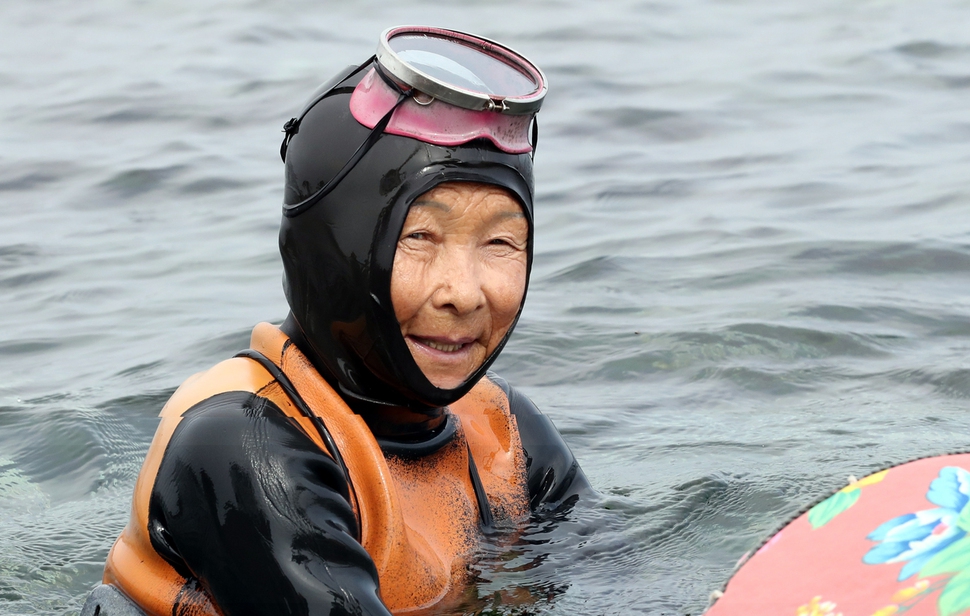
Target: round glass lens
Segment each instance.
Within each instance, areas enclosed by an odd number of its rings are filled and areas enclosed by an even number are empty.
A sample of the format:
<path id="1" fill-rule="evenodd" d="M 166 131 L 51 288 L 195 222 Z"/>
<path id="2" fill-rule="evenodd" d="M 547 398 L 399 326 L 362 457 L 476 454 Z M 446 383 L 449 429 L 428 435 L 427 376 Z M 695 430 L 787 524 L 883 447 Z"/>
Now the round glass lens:
<path id="1" fill-rule="evenodd" d="M 507 97 L 517 97 L 529 95 L 537 91 L 539 86 L 535 80 L 517 67 L 479 48 L 457 41 L 426 35 L 402 34 L 388 39 L 388 44 L 400 59 L 419 71 L 444 83 L 477 93 Z"/>

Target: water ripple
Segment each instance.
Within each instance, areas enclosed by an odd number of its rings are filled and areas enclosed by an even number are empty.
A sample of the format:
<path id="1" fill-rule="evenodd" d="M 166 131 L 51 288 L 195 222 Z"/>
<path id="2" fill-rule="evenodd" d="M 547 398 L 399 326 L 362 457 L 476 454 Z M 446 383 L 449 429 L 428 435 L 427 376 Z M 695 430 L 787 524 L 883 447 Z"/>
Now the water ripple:
<path id="1" fill-rule="evenodd" d="M 631 0 L 603 3 L 551 0 L 529 3 L 356 2 L 348 3 L 204 2 L 177 11 L 168 3 L 88 2 L 2 3 L 0 31 L 13 54 L 0 55 L 2 99 L 0 283 L 5 298 L 0 352 L 0 612 L 76 614 L 87 588 L 99 580 L 106 551 L 127 519 L 131 487 L 167 396 L 185 377 L 246 347 L 253 322 L 284 318 L 277 240 L 280 190 L 279 128 L 328 75 L 373 53 L 377 33 L 393 23 L 443 23 L 509 42 L 542 65 L 552 85 L 541 115 L 536 168 L 536 268 L 522 320 L 496 368 L 543 407 L 559 427 L 603 497 L 534 519 L 522 532 L 489 539 L 475 567 L 476 582 L 452 613 L 540 614 L 699 614 L 742 554 L 784 521 L 845 481 L 907 458 L 966 446 L 970 322 L 966 96 L 970 44 L 963 1 L 786 3 Z"/>

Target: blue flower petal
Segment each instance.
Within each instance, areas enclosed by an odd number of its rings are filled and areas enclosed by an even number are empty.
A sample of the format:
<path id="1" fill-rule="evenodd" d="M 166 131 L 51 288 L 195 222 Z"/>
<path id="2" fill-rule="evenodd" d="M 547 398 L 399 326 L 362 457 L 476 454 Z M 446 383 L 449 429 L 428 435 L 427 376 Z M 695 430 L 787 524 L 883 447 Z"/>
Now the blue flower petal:
<path id="1" fill-rule="evenodd" d="M 912 541 L 920 541 L 930 536 L 948 511 L 941 509 L 924 512 L 920 512 L 921 515 L 915 519 L 903 524 L 897 526 L 886 533 L 884 541 L 903 541 L 907 542 Z M 941 515 L 925 515 L 931 512 L 941 512 Z"/>
<path id="2" fill-rule="evenodd" d="M 916 518 L 915 514 L 910 513 L 902 515 L 885 522 L 867 536 L 868 540 L 879 541 L 885 539 L 889 532 L 898 526 L 900 526 Z"/>
<path id="3" fill-rule="evenodd" d="M 901 570 L 898 577 L 898 581 L 902 581 L 919 572 L 919 571 L 927 561 L 931 559 L 939 550 L 933 549 L 917 556 L 909 561 Z"/>
<path id="4" fill-rule="evenodd" d="M 959 512 L 970 500 L 970 473 L 961 468 L 953 467 L 944 467 L 940 472 L 938 478 L 933 480 L 926 497 L 929 501 L 939 506 Z"/>
<path id="5" fill-rule="evenodd" d="M 967 532 L 957 529 L 950 529 L 942 539 L 937 543 L 931 546 L 913 547 L 916 551 L 916 555 L 911 557 L 906 566 L 904 566 L 899 575 L 898 580 L 901 581 L 909 577 L 922 569 L 925 564 L 933 557 L 947 548 L 951 545 L 965 536 Z"/>
<path id="6" fill-rule="evenodd" d="M 958 491 L 960 495 L 960 504 L 953 509 L 958 512 L 965 508 L 970 500 L 970 473 L 964 469 L 954 467 L 959 482 Z"/>
<path id="7" fill-rule="evenodd" d="M 878 544 L 869 550 L 863 557 L 863 562 L 867 564 L 880 564 L 889 562 L 901 555 L 909 549 L 909 542 L 888 542 Z"/>

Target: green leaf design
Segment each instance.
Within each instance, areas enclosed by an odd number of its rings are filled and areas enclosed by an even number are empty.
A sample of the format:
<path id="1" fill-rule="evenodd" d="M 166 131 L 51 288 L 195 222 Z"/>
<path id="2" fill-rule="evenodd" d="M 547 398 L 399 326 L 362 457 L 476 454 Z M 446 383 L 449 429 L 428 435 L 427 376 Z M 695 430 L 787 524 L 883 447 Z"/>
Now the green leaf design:
<path id="1" fill-rule="evenodd" d="M 860 489 L 854 489 L 846 492 L 840 491 L 810 509 L 808 513 L 808 521 L 812 525 L 813 529 L 817 529 L 827 524 L 838 515 L 847 510 L 857 502 L 860 496 Z"/>
<path id="2" fill-rule="evenodd" d="M 964 571 L 951 578 L 943 590 L 938 600 L 938 609 L 940 616 L 954 616 L 962 613 L 970 608 L 970 571 Z"/>
<path id="3" fill-rule="evenodd" d="M 970 570 L 970 535 L 952 544 L 929 559 L 920 570 L 919 575 L 923 578 L 947 573 L 960 572 Z"/>

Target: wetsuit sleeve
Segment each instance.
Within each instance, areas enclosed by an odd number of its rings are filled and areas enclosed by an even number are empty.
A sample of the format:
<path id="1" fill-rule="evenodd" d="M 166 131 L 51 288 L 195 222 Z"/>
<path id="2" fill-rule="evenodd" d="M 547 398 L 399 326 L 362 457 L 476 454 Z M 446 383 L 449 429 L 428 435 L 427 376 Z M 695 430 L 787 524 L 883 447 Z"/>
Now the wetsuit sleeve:
<path id="1" fill-rule="evenodd" d="M 532 401 L 497 375 L 490 372 L 487 376 L 507 394 L 511 413 L 515 417 L 526 458 L 527 470 L 527 482 L 530 498 L 530 506 L 533 511 L 545 506 L 553 507 L 574 502 L 584 494 L 593 494 L 592 488 L 574 456 L 550 419 L 540 412 Z"/>
<path id="2" fill-rule="evenodd" d="M 348 500 L 348 484 L 339 466 L 270 400 L 245 392 L 228 392 L 212 397 L 188 410 L 175 430 L 163 456 L 149 503 L 149 532 L 153 547 L 183 576 L 199 581 L 225 616 L 244 614 L 355 615 L 390 615 L 379 597 L 378 575 L 374 564 L 358 541 L 359 526 Z"/>

